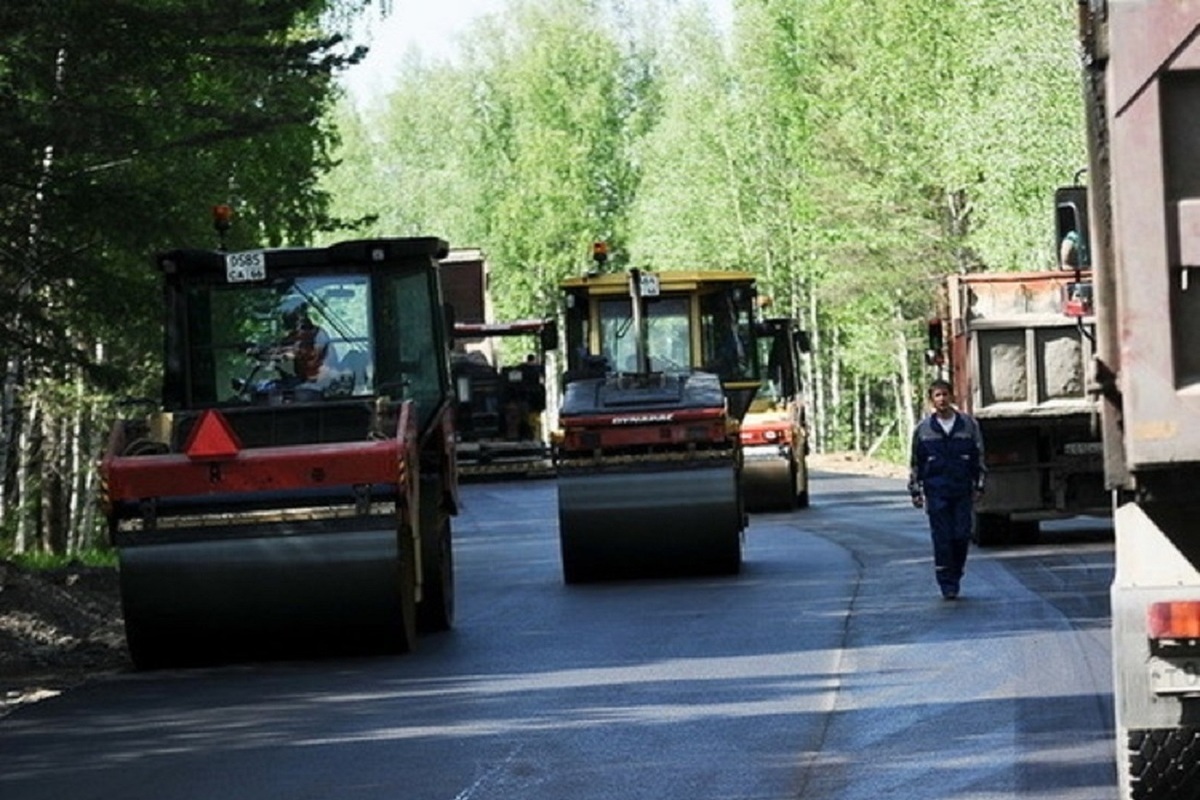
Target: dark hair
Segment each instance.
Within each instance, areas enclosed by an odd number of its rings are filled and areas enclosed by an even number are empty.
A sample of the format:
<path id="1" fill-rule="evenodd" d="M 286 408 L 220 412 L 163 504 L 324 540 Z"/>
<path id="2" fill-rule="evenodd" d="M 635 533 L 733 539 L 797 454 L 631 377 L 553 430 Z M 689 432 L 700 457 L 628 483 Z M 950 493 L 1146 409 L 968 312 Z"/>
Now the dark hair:
<path id="1" fill-rule="evenodd" d="M 942 389 L 953 395 L 954 392 L 952 384 L 948 381 L 944 379 L 934 379 L 929 385 L 927 392 L 927 396 L 932 397 L 933 393 L 936 389 Z"/>

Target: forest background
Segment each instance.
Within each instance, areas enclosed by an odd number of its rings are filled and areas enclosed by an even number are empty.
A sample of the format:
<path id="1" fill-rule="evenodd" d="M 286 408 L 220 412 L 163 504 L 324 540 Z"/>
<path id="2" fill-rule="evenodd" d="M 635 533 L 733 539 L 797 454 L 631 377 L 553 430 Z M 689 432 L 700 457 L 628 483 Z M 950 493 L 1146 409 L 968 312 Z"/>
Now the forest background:
<path id="1" fill-rule="evenodd" d="M 392 3 L 367 0 L 61 0 L 0 6 L 0 340 L 5 367 L 0 424 L 0 552 L 70 552 L 101 545 L 95 466 L 114 416 L 128 398 L 156 397 L 161 357 L 160 296 L 151 255 L 178 246 L 216 246 L 208 209 L 221 202 L 236 209 L 230 249 L 326 243 L 361 236 L 439 235 L 456 247 L 481 247 L 489 257 L 498 319 L 554 314 L 557 281 L 587 269 L 593 240 L 609 241 L 613 268 L 709 268 L 753 271 L 774 301 L 772 313 L 798 317 L 814 343 L 805 367 L 815 449 L 854 450 L 902 460 L 929 371 L 923 360 L 925 327 L 939 282 L 949 273 L 1054 268 L 1052 190 L 1072 181 L 1085 160 L 1075 0 L 734 0 L 731 29 L 717 27 L 702 4 L 679 0 L 508 0 L 502 12 L 476 20 L 447 59 L 407 54 L 388 91 L 366 105 L 347 96 L 337 77 L 364 55 L 352 35 L 363 15 L 387 15 Z"/>

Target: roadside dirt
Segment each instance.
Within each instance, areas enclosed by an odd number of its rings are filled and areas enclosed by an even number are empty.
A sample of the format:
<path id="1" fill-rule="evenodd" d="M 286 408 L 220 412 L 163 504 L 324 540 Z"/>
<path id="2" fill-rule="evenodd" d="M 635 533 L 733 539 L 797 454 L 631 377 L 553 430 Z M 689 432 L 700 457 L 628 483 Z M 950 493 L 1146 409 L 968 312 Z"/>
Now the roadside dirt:
<path id="1" fill-rule="evenodd" d="M 906 467 L 877 459 L 867 458 L 851 452 L 839 452 L 835 453 L 813 454 L 806 457 L 809 470 L 842 472 L 893 478 L 908 478 L 908 471 Z"/>
<path id="2" fill-rule="evenodd" d="M 127 670 L 132 666 L 125 646 L 116 569 L 81 565 L 43 571 L 29 571 L 7 561 L 0 561 L 0 717 L 19 705 L 51 697 L 99 675 Z"/>
<path id="3" fill-rule="evenodd" d="M 133 669 L 125 644 L 116 568 L 79 565 L 44 571 L 29 571 L 7 561 L 0 561 L 0 718 L 19 705 L 51 697 L 96 677 Z M 844 453 L 810 455 L 810 469 L 903 478 L 907 471 L 896 465 Z"/>

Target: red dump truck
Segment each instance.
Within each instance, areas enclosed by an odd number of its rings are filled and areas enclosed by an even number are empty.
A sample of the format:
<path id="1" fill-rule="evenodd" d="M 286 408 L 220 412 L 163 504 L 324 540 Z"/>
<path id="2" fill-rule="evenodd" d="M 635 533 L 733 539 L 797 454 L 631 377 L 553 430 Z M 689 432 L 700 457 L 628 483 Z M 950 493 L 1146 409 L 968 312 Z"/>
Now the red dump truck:
<path id="1" fill-rule="evenodd" d="M 1087 285 L 1087 274 L 1066 270 L 1039 272 L 951 275 L 942 287 L 940 317 L 930 323 L 930 360 L 948 370 L 959 405 L 979 420 L 986 444 L 988 488 L 976 509 L 975 539 L 982 546 L 1032 539 L 1037 535 L 1040 520 L 1082 515 L 1107 515 L 1112 510 L 1103 479 L 1102 441 L 1095 422 L 1096 404 L 1087 380 L 1093 353 L 1093 320 L 1087 307 L 1078 305 L 1078 287 Z"/>
<path id="2" fill-rule="evenodd" d="M 1093 382 L 1099 399 L 1107 481 L 1114 498 L 1115 574 L 1111 592 L 1117 768 L 1121 798 L 1200 798 L 1200 503 L 1200 243 L 1200 20 L 1200 0 L 1110 0 L 1080 4 L 1084 91 L 1089 152 L 1087 217 L 1090 229 L 1087 246 L 1094 283 L 1097 337 Z M 1060 227 L 1068 227 L 1072 214 L 1059 210 Z"/>

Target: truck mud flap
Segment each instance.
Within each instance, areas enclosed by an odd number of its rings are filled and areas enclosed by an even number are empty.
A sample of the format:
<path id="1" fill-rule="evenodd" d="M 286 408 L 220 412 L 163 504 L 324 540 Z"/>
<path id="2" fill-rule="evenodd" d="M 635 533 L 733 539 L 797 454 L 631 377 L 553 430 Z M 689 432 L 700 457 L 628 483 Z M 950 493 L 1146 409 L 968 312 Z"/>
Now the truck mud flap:
<path id="1" fill-rule="evenodd" d="M 120 584 L 127 639 L 135 665 L 142 668 L 224 662 L 234 660 L 372 652 L 404 652 L 412 647 L 413 581 L 405 579 L 399 538 L 394 524 L 387 528 L 288 533 L 283 535 L 191 536 L 187 541 L 144 541 L 119 547 Z"/>
<path id="2" fill-rule="evenodd" d="M 730 464 L 704 467 L 610 471 L 560 470 L 558 481 L 559 529 L 564 581 L 573 583 L 593 580 L 690 574 L 734 574 L 741 569 L 741 534 L 745 522 L 736 472 Z"/>

